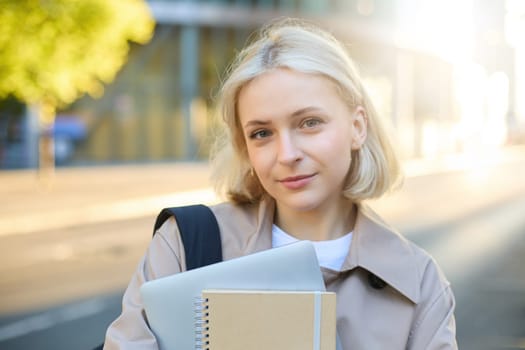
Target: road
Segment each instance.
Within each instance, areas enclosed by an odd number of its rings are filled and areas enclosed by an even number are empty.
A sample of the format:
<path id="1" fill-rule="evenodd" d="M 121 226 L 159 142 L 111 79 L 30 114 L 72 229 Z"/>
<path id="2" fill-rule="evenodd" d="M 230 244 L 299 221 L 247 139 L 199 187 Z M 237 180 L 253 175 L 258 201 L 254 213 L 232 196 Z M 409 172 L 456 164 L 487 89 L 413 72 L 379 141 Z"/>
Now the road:
<path id="1" fill-rule="evenodd" d="M 458 338 L 461 349 L 525 349 L 525 214 L 525 181 L 525 160 L 492 167 L 483 167 L 408 178 L 402 190 L 382 200 L 369 203 L 392 224 L 431 253 L 441 265 L 452 284 L 457 300 L 457 317 Z M 104 331 L 108 324 L 119 313 L 121 293 L 149 241 L 154 215 L 148 215 L 119 221 L 96 222 L 17 235 L 0 236 L 0 254 L 4 262 L 0 265 L 0 313 L 0 349 L 89 349 L 102 340 Z"/>

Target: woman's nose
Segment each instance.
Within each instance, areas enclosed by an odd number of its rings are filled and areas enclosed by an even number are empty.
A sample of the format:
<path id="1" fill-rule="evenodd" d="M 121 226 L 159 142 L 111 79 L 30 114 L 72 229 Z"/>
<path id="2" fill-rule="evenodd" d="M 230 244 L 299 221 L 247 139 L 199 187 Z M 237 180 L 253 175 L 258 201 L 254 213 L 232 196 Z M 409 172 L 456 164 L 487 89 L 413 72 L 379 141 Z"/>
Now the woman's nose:
<path id="1" fill-rule="evenodd" d="M 287 134 L 285 135 L 281 135 L 279 139 L 278 154 L 278 161 L 283 164 L 291 164 L 296 162 L 302 158 L 302 152 L 300 148 L 297 140 L 291 135 Z"/>

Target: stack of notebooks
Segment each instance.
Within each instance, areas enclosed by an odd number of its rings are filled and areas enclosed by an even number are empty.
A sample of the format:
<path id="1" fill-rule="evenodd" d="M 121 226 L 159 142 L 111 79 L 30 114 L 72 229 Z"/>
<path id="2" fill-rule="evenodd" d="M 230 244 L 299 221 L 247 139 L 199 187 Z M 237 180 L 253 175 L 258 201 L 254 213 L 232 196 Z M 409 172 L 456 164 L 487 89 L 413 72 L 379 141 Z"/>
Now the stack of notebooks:
<path id="1" fill-rule="evenodd" d="M 285 350 L 336 350 L 336 295 L 326 291 L 315 251 L 311 242 L 303 241 L 285 246 L 264 251 L 147 282 L 141 288 L 141 295 L 149 326 L 155 335 L 160 350 L 193 350 L 197 349 L 216 350 Z"/>

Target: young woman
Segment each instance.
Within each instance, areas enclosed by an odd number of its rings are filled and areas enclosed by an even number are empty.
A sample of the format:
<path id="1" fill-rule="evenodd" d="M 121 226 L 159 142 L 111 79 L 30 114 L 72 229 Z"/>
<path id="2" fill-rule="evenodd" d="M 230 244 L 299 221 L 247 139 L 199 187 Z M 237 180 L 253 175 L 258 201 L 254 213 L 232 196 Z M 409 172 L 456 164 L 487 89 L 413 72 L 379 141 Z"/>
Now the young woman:
<path id="1" fill-rule="evenodd" d="M 400 179 L 399 164 L 391 145 L 353 64 L 342 45 L 329 34 L 317 28 L 290 19 L 264 27 L 258 38 L 240 53 L 222 87 L 219 104 L 226 131 L 213 158 L 213 179 L 219 190 L 228 195 L 228 201 L 212 207 L 220 227 L 224 259 L 230 259 L 300 240 L 312 240 L 315 245 L 327 290 L 337 292 L 337 330 L 343 349 L 455 349 L 454 297 L 447 281 L 432 258 L 392 229 L 361 202 L 366 199 L 378 197 L 393 187 Z M 185 271 L 184 252 L 176 221 L 172 218 L 163 224 L 153 239 L 124 295 L 122 315 L 107 330 L 105 349 L 157 349 L 156 340 L 148 326 L 139 295 L 139 288 L 145 281 Z"/>

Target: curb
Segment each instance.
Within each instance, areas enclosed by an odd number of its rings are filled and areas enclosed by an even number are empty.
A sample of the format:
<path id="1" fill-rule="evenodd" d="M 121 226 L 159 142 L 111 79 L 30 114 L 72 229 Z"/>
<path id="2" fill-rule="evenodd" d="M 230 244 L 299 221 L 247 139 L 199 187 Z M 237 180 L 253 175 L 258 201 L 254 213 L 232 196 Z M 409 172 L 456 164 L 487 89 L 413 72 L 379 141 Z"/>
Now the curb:
<path id="1" fill-rule="evenodd" d="M 104 204 L 93 204 L 85 207 L 65 208 L 59 211 L 48 213 L 36 213 L 20 215 L 6 220 L 0 219 L 0 237 L 10 235 L 27 234 L 45 230 L 52 230 L 75 226 L 111 221 L 143 217 L 150 215 L 155 216 L 163 207 L 180 206 L 197 203 L 212 204 L 219 201 L 212 189 L 205 189 L 183 192 L 177 192 L 164 195 L 125 200 Z"/>

